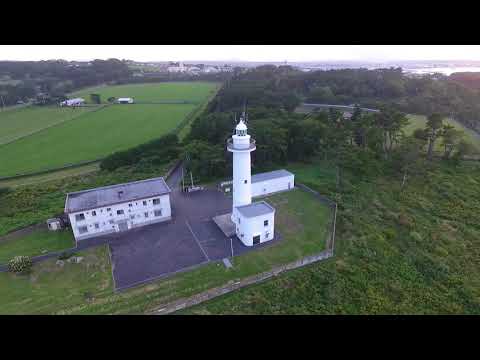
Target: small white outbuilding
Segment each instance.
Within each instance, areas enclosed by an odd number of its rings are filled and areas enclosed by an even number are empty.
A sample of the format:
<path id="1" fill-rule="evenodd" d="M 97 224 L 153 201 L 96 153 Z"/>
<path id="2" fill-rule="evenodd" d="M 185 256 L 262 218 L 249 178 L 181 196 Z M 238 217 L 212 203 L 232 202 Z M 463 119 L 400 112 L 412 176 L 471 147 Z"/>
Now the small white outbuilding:
<path id="1" fill-rule="evenodd" d="M 117 101 L 117 103 L 122 104 L 132 104 L 134 102 L 133 99 L 134 98 L 118 98 Z"/>
<path id="2" fill-rule="evenodd" d="M 84 104 L 85 100 L 82 98 L 76 98 L 72 99 L 68 99 L 60 103 L 60 106 L 79 106 Z"/>
<path id="3" fill-rule="evenodd" d="M 274 225 L 275 209 L 266 202 L 264 200 L 246 205 L 235 207 L 233 210 L 234 223 L 236 224 L 236 236 L 247 246 L 253 246 L 273 239 L 274 235 Z"/>

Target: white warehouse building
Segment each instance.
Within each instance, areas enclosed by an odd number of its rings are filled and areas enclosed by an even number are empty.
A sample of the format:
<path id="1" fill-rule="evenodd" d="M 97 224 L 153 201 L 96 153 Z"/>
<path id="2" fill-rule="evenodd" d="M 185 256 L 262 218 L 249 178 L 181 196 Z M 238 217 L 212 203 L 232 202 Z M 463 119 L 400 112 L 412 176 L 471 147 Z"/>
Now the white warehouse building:
<path id="1" fill-rule="evenodd" d="M 252 175 L 251 179 L 252 195 L 254 197 L 263 196 L 278 192 L 294 189 L 294 174 L 284 169 L 279 170 Z"/>
<path id="2" fill-rule="evenodd" d="M 73 233 L 77 241 L 96 236 L 122 231 L 141 226 L 171 220 L 170 189 L 162 177 L 97 188 L 67 194 L 64 212 L 68 215 Z"/>
<path id="3" fill-rule="evenodd" d="M 256 174 L 251 176 L 251 196 L 254 197 L 264 196 L 283 191 L 287 191 L 294 188 L 295 184 L 294 174 L 284 169 Z M 226 192 L 232 192 L 233 181 L 231 180 L 220 183 L 220 187 Z"/>

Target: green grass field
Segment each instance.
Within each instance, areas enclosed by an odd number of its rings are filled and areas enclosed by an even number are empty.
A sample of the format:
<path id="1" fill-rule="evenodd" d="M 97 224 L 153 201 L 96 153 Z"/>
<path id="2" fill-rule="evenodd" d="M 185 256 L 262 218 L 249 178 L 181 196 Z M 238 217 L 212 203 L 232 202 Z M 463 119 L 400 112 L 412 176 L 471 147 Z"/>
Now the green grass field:
<path id="1" fill-rule="evenodd" d="M 458 130 L 464 131 L 464 136 L 466 141 L 470 143 L 475 147 L 478 152 L 480 152 L 480 134 L 475 133 L 474 131 L 466 128 L 460 123 L 450 118 L 446 119 L 446 121 L 449 124 L 453 126 Z M 425 128 L 426 122 L 426 117 L 422 115 L 408 115 L 408 117 L 410 122 L 405 129 L 405 133 L 408 135 L 412 134 L 416 129 L 421 128 Z M 441 140 L 436 142 L 436 150 L 442 150 Z"/>
<path id="2" fill-rule="evenodd" d="M 212 93 L 216 90 L 218 84 L 210 82 L 167 82 L 163 83 L 141 84 L 130 84 L 114 86 L 91 88 L 72 93 L 70 97 L 83 97 L 87 103 L 91 102 L 89 94 L 96 93 L 100 94 L 102 103 L 106 103 L 108 98 L 113 97 L 117 98 L 124 97 L 132 97 L 137 102 L 166 101 L 175 101 L 186 100 L 198 103 L 202 102 Z"/>
<path id="3" fill-rule="evenodd" d="M 73 108 L 62 108 L 55 106 L 30 106 L 17 109 L 13 109 L 9 111 L 0 112 L 0 145 L 10 142 L 20 137 L 28 135 L 53 125 L 58 124 L 73 119 L 80 115 L 86 113 L 96 108 L 91 107 L 71 109 Z"/>
<path id="4" fill-rule="evenodd" d="M 274 266 L 289 262 L 325 249 L 332 214 L 330 209 L 314 198 L 311 194 L 298 190 L 277 194 L 266 198 L 276 209 L 276 227 L 283 237 L 280 243 L 236 257 L 232 260 L 234 267 L 227 270 L 221 263 L 211 263 L 191 271 L 119 293 L 113 293 L 108 250 L 103 246 L 77 253 L 81 256 L 85 256 L 85 260 L 79 264 L 67 264 L 62 268 L 55 266 L 55 258 L 35 265 L 31 275 L 19 276 L 0 272 L 0 314 L 121 314 L 143 313 L 152 309 L 162 303 L 198 293 L 213 287 L 260 272 L 269 270 Z"/>
<path id="5" fill-rule="evenodd" d="M 7 240 L 0 242 L 0 264 L 5 264 L 15 256 L 23 255 L 28 256 L 34 256 L 41 255 L 43 251 L 46 252 L 53 252 L 74 247 L 76 245 L 71 231 L 68 230 L 55 232 L 46 230 L 40 230 L 23 237 L 15 239 Z"/>
<path id="6" fill-rule="evenodd" d="M 0 177 L 33 172 L 101 158 L 116 151 L 123 150 L 159 137 L 174 129 L 195 107 L 194 105 L 112 105 L 101 110 L 87 114 L 72 121 L 68 121 L 49 129 L 0 147 Z"/>
<path id="7" fill-rule="evenodd" d="M 37 184 L 48 182 L 53 180 L 57 180 L 76 176 L 89 174 L 97 171 L 100 169 L 99 162 L 93 163 L 76 167 L 68 168 L 48 173 L 29 176 L 0 180 L 0 188 L 5 187 L 12 188 L 20 186 L 32 185 Z"/>

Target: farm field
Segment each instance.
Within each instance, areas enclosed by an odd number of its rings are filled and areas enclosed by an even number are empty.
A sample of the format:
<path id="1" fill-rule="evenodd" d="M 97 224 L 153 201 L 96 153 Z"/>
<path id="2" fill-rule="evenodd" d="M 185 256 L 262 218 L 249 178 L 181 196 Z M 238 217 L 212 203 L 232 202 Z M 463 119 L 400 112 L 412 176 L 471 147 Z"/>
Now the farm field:
<path id="1" fill-rule="evenodd" d="M 141 104 L 78 108 L 42 107 L 34 106 L 10 110 L 0 113 L 0 178 L 26 174 L 34 174 L 42 171 L 56 169 L 69 165 L 98 160 L 118 150 L 124 150 L 159 137 L 175 129 L 186 117 L 193 118 L 196 113 L 195 109 L 202 107 L 207 100 L 216 94 L 219 84 L 207 82 L 170 82 L 168 83 L 136 84 L 91 88 L 80 91 L 74 96 L 84 96 L 88 102 L 91 92 L 101 93 L 104 102 L 111 96 L 134 97 L 136 101 L 143 102 L 182 101 L 193 102 L 186 104 Z M 33 177 L 28 181 L 35 181 Z"/>
<path id="2" fill-rule="evenodd" d="M 73 119 L 83 114 L 90 112 L 95 108 L 90 107 L 71 109 L 73 108 L 61 108 L 57 106 L 30 106 L 0 112 L 0 145 L 13 141 L 19 137 L 26 136 L 35 132 L 56 124 Z"/>
<path id="3" fill-rule="evenodd" d="M 119 98 L 120 97 L 132 97 L 135 102 L 175 101 L 180 101 L 184 100 L 196 103 L 201 103 L 211 94 L 216 90 L 218 84 L 210 82 L 166 82 L 162 83 L 142 84 L 130 84 L 104 87 L 106 86 L 88 88 L 71 94 L 70 97 L 83 97 L 87 103 L 91 102 L 89 94 L 96 93 L 100 94 L 102 103 L 107 103 L 107 99 L 111 97 Z"/>
<path id="4" fill-rule="evenodd" d="M 56 168 L 70 164 L 100 159 L 113 152 L 126 149 L 159 137 L 173 130 L 189 113 L 195 109 L 195 105 L 186 104 L 178 105 L 114 105 L 106 107 L 98 111 L 89 113 L 73 121 L 68 121 L 59 125 L 0 147 L 0 177 L 9 176 Z"/>
<path id="5" fill-rule="evenodd" d="M 106 246 L 88 249 L 77 254 L 86 258 L 79 264 L 65 263 L 64 267 L 56 266 L 54 258 L 34 265 L 31 274 L 18 276 L 8 273 L 0 273 L 0 314 L 140 314 L 151 310 L 161 303 L 192 295 L 213 287 L 223 285 L 229 281 L 249 276 L 269 269 L 273 266 L 289 262 L 325 249 L 331 218 L 331 210 L 308 193 L 298 190 L 269 196 L 267 200 L 277 208 L 277 228 L 283 237 L 282 241 L 274 246 L 247 253 L 233 259 L 234 268 L 227 269 L 220 263 L 211 263 L 193 270 L 128 290 L 124 292 L 114 293 L 108 250 Z"/>

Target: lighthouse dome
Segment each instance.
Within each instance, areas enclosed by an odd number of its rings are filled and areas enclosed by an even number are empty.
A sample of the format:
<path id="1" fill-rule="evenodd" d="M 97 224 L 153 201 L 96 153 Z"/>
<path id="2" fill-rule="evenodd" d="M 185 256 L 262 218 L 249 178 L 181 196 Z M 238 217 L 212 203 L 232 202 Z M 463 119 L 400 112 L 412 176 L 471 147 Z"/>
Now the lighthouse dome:
<path id="1" fill-rule="evenodd" d="M 237 125 L 236 128 L 236 135 L 243 136 L 245 136 L 247 133 L 247 127 L 245 123 L 244 123 L 242 119 Z"/>

